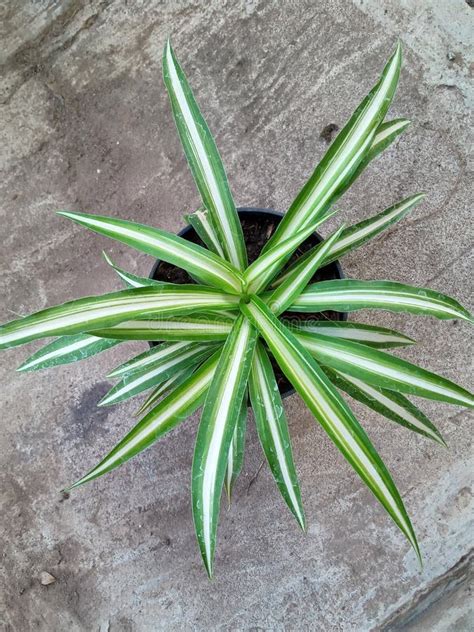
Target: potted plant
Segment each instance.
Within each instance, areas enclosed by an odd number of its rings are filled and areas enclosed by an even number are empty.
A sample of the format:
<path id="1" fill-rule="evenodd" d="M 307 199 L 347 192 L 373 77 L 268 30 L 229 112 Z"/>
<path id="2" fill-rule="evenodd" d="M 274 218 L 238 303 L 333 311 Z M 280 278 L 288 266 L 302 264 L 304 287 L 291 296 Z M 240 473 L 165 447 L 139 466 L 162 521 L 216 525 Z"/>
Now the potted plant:
<path id="1" fill-rule="evenodd" d="M 420 557 L 418 542 L 403 503 L 389 472 L 339 391 L 343 391 L 389 419 L 444 445 L 439 431 L 405 395 L 413 395 L 464 406 L 474 406 L 474 396 L 453 382 L 387 353 L 386 349 L 414 343 L 401 333 L 376 326 L 347 322 L 341 314 L 375 308 L 472 322 L 471 316 L 457 301 L 432 290 L 389 281 L 362 281 L 343 278 L 337 260 L 401 219 L 421 201 L 422 194 L 413 195 L 351 227 L 342 226 L 323 241 L 315 232 L 334 212 L 334 204 L 373 159 L 409 125 L 405 119 L 384 121 L 398 82 L 401 62 L 400 44 L 387 63 L 378 82 L 358 106 L 284 216 L 271 215 L 255 210 L 237 212 L 216 146 L 168 40 L 164 50 L 163 72 L 177 128 L 204 206 L 188 217 L 190 227 L 179 237 L 156 228 L 114 218 L 62 211 L 60 215 L 159 259 L 150 278 L 133 276 L 106 258 L 128 287 L 122 291 L 75 300 L 8 323 L 0 327 L 0 348 L 8 348 L 52 335 L 57 338 L 25 361 L 20 371 L 36 370 L 83 359 L 131 339 L 159 343 L 110 372 L 118 381 L 100 405 L 120 402 L 153 388 L 140 409 L 144 416 L 108 455 L 68 490 L 99 477 L 144 450 L 202 406 L 192 469 L 192 507 L 197 538 L 208 575 L 212 575 L 220 500 L 224 484 L 229 494 L 242 466 L 247 407 L 251 406 L 262 447 L 280 492 L 302 529 L 306 525 L 281 394 L 295 389 L 336 446 L 381 503 Z"/>

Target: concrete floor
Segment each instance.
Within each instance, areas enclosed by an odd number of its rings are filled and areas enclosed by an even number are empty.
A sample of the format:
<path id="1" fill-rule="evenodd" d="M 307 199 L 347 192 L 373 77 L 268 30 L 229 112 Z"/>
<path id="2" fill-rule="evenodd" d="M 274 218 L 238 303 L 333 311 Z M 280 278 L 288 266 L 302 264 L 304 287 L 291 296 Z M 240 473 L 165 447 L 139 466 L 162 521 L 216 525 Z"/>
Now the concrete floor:
<path id="1" fill-rule="evenodd" d="M 465 0 L 243 1 L 222 2 L 94 0 L 8 0 L 0 6 L 4 62 L 2 82 L 1 275 L 1 321 L 67 300 L 120 287 L 100 256 L 103 247 L 130 271 L 147 274 L 151 259 L 79 228 L 53 213 L 64 208 L 115 215 L 176 231 L 183 226 L 182 214 L 195 208 L 199 200 L 177 139 L 161 77 L 161 50 L 169 33 L 223 154 L 237 203 L 285 210 L 327 146 L 319 133 L 330 123 L 341 126 L 375 79 L 398 37 L 404 42 L 405 58 L 400 87 L 390 115 L 411 118 L 412 129 L 374 164 L 341 202 L 340 218 L 351 223 L 419 190 L 428 192 L 423 206 L 388 234 L 343 261 L 347 275 L 362 278 L 388 278 L 436 288 L 472 307 L 470 171 L 468 160 L 473 49 L 469 46 L 474 11 Z M 36 374 L 14 373 L 31 348 L 6 351 L 1 357 L 2 590 L 0 629 L 11 631 L 299 630 L 352 631 L 402 629 L 464 632 L 474 627 L 473 613 L 469 608 L 470 548 L 472 544 L 472 423 L 464 410 L 433 403 L 421 404 L 449 441 L 449 451 L 354 406 L 394 476 L 415 524 L 426 564 L 421 572 L 406 542 L 332 446 L 295 395 L 286 402 L 309 527 L 303 536 L 281 501 L 266 467 L 249 487 L 261 460 L 260 446 L 250 423 L 245 464 L 232 508 L 222 514 L 214 582 L 207 581 L 193 535 L 189 484 L 196 415 L 150 450 L 117 471 L 63 499 L 57 491 L 83 473 L 131 427 L 134 404 L 97 410 L 95 404 L 109 387 L 105 373 L 143 344 L 119 347 L 93 361 Z M 359 318 L 399 328 L 419 341 L 419 346 L 400 354 L 469 387 L 471 359 L 467 324 L 369 312 Z M 57 579 L 45 587 L 39 579 L 44 570 Z"/>

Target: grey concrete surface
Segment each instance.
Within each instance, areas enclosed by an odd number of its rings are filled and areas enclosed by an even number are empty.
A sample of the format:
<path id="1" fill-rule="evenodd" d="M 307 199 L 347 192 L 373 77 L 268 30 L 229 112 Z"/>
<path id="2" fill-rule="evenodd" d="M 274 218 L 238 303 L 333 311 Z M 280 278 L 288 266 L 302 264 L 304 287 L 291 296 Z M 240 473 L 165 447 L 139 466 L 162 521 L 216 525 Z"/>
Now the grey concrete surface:
<path id="1" fill-rule="evenodd" d="M 237 204 L 285 209 L 327 147 L 319 132 L 331 122 L 340 127 L 373 82 L 398 37 L 404 42 L 405 58 L 399 91 L 391 112 L 412 119 L 412 129 L 375 163 L 340 203 L 340 217 L 351 223 L 421 189 L 427 192 L 426 202 L 398 227 L 343 262 L 348 275 L 363 278 L 389 278 L 434 287 L 472 307 L 470 127 L 473 8 L 463 0 L 246 1 L 226 2 L 91 0 L 8 0 L 0 3 L 3 67 L 1 86 L 1 321 L 79 296 L 114 290 L 120 286 L 100 257 L 104 248 L 132 272 L 147 273 L 150 259 L 78 228 L 53 213 L 62 208 L 110 214 L 177 230 L 183 226 L 182 214 L 196 208 L 198 198 L 175 133 L 161 77 L 161 49 L 169 33 L 223 154 Z M 412 551 L 295 396 L 286 401 L 309 526 L 306 536 L 300 533 L 280 499 L 266 467 L 249 488 L 262 456 L 252 423 L 249 427 L 245 464 L 231 509 L 222 511 L 214 582 L 206 580 L 193 534 L 189 484 L 196 415 L 147 452 L 110 475 L 63 499 L 57 492 L 96 462 L 132 425 L 133 404 L 97 410 L 95 404 L 108 388 L 107 371 L 143 345 L 116 348 L 94 360 L 47 372 L 21 375 L 14 370 L 32 349 L 14 349 L 1 355 L 2 592 L 0 629 L 11 631 L 297 630 L 346 631 L 388 630 L 399 613 L 418 607 L 418 595 L 434 594 L 419 630 L 466 631 L 474 627 L 466 579 L 444 596 L 440 578 L 449 578 L 472 546 L 472 422 L 463 410 L 433 403 L 421 404 L 451 445 L 448 451 L 354 406 L 393 474 L 413 518 L 426 563 L 421 571 Z M 417 339 L 420 346 L 400 354 L 469 387 L 472 341 L 466 324 L 369 312 L 359 318 L 396 327 Z M 57 579 L 46 587 L 39 582 L 44 570 Z"/>

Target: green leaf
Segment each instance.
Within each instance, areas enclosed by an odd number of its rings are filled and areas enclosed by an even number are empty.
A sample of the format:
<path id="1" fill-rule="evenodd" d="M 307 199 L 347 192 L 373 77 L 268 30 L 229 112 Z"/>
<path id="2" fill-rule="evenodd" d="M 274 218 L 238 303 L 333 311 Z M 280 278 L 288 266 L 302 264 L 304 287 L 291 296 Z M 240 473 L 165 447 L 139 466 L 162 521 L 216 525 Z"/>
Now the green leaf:
<path id="1" fill-rule="evenodd" d="M 74 362 L 90 357 L 110 348 L 120 343 L 120 340 L 108 339 L 104 339 L 88 335 L 79 334 L 74 336 L 62 336 L 50 343 L 46 345 L 30 356 L 16 371 L 34 371 L 49 368 Z"/>
<path id="2" fill-rule="evenodd" d="M 374 386 L 435 400 L 474 408 L 474 396 L 460 386 L 447 379 L 385 352 L 354 342 L 313 334 L 298 333 L 296 337 L 305 348 L 309 352 L 321 363 L 331 368 L 352 376 Z"/>
<path id="3" fill-rule="evenodd" d="M 339 240 L 333 246 L 326 256 L 321 265 L 327 265 L 362 245 L 407 215 L 424 198 L 424 194 L 417 194 L 402 201 L 374 216 L 343 230 Z M 277 287 L 291 275 L 296 267 L 304 264 L 310 255 L 305 253 L 273 283 L 273 287 Z"/>
<path id="4" fill-rule="evenodd" d="M 194 372 L 196 367 L 193 367 L 182 370 L 175 373 L 167 380 L 161 383 L 155 388 L 152 391 L 146 398 L 139 408 L 134 414 L 134 416 L 138 416 L 144 413 L 148 409 L 155 405 L 158 401 L 158 400 L 172 389 L 178 386 Z"/>
<path id="5" fill-rule="evenodd" d="M 250 369 L 257 335 L 255 329 L 242 314 L 237 320 L 222 350 L 214 378 L 208 392 L 203 409 L 195 446 L 192 470 L 192 501 L 195 529 L 203 560 L 209 576 L 212 576 L 212 570 L 216 539 L 217 525 L 222 490 L 230 445 L 238 419 Z"/>
<path id="6" fill-rule="evenodd" d="M 268 356 L 262 344 L 258 342 L 255 350 L 249 384 L 249 390 L 259 438 L 270 468 L 282 496 L 301 528 L 305 531 L 305 520 L 297 474 L 292 453 L 288 425 L 276 379 Z"/>
<path id="7" fill-rule="evenodd" d="M 145 225 L 115 218 L 88 214 L 60 211 L 59 215 L 66 217 L 83 226 L 95 232 L 117 240 L 141 251 L 180 267 L 209 284 L 232 293 L 240 293 L 242 286 L 240 274 L 232 265 L 206 249 L 165 231 Z"/>
<path id="8" fill-rule="evenodd" d="M 229 318 L 222 318 L 216 315 L 197 315 L 199 316 L 179 317 L 167 319 L 163 318 L 150 320 L 133 320 L 124 322 L 109 328 L 94 330 L 94 335 L 102 337 L 129 340 L 168 341 L 178 340 L 183 341 L 216 341 L 225 340 L 230 332 L 234 321 Z"/>
<path id="9" fill-rule="evenodd" d="M 459 318 L 472 322 L 472 318 L 468 311 L 458 302 L 452 298 L 430 289 L 417 287 L 391 281 L 378 280 L 370 281 L 347 279 L 336 279 L 338 280 L 324 281 L 309 285 L 288 309 L 297 312 L 317 312 L 327 310 L 347 312 L 363 309 L 382 309 L 395 312 L 406 312 L 421 315 L 431 316 L 441 319 L 448 319 Z"/>
<path id="10" fill-rule="evenodd" d="M 405 397 L 399 393 L 367 384 L 359 379 L 340 372 L 325 368 L 325 372 L 335 385 L 356 400 L 389 419 L 417 433 L 425 436 L 447 447 L 440 433 L 424 413 Z"/>
<path id="11" fill-rule="evenodd" d="M 382 327 L 375 326 L 352 322 L 342 321 L 304 321 L 285 319 L 283 321 L 286 326 L 296 330 L 295 334 L 299 331 L 303 333 L 313 333 L 359 342 L 377 348 L 390 348 L 404 346 L 414 344 L 415 341 L 401 333 Z"/>
<path id="12" fill-rule="evenodd" d="M 272 312 L 278 315 L 285 311 L 294 301 L 311 279 L 316 271 L 321 265 L 327 254 L 336 244 L 343 229 L 342 225 L 333 235 L 317 245 L 309 251 L 309 255 L 305 260 L 294 267 L 292 271 L 283 282 L 273 292 L 266 302 L 269 305 Z"/>
<path id="13" fill-rule="evenodd" d="M 322 222 L 326 220 L 328 216 L 326 215 L 316 222 L 295 234 L 263 254 L 248 267 L 244 274 L 244 282 L 247 294 L 257 293 L 266 287 L 266 286 L 284 265 L 297 247 L 311 235 Z"/>
<path id="14" fill-rule="evenodd" d="M 384 464 L 364 431 L 349 408 L 316 362 L 293 334 L 277 320 L 259 297 L 253 297 L 249 304 L 241 304 L 241 309 L 254 324 L 264 338 L 280 367 L 333 442 L 378 499 L 407 538 L 420 558 L 419 549 L 412 526 L 399 494 Z"/>
<path id="15" fill-rule="evenodd" d="M 272 237 L 266 245 L 264 251 L 268 250 L 314 221 L 325 211 L 339 189 L 354 172 L 367 154 L 374 142 L 378 128 L 386 114 L 395 92 L 399 77 L 401 62 L 401 47 L 399 43 L 395 52 L 386 65 L 378 82 L 357 108 L 348 122 L 331 145 L 323 158 L 292 204 Z"/>
<path id="16" fill-rule="evenodd" d="M 212 379 L 220 355 L 218 351 L 210 358 L 195 372 L 166 396 L 162 401 L 137 423 L 134 427 L 97 466 L 90 470 L 87 474 L 64 491 L 68 491 L 96 478 L 114 469 L 147 448 L 191 414 L 202 404 L 208 387 Z"/>
<path id="17" fill-rule="evenodd" d="M 334 195 L 333 202 L 343 194 L 347 190 L 351 187 L 354 182 L 361 174 L 372 160 L 373 160 L 383 151 L 411 124 L 409 120 L 401 118 L 381 123 L 378 127 L 372 143 L 368 151 L 355 170 L 340 187 Z"/>
<path id="18" fill-rule="evenodd" d="M 107 375 L 108 378 L 114 378 L 121 377 L 126 374 L 131 374 L 138 371 L 139 372 L 148 367 L 156 362 L 166 358 L 169 354 L 179 350 L 185 349 L 191 343 L 185 342 L 180 342 L 170 343 L 166 342 L 159 345 L 155 346 L 123 363 L 111 371 Z"/>
<path id="19" fill-rule="evenodd" d="M 219 240 L 219 236 L 211 214 L 204 206 L 193 213 L 185 216 L 186 219 L 196 232 L 197 234 L 207 247 L 210 250 L 220 257 L 225 258 L 225 254 Z"/>
<path id="20" fill-rule="evenodd" d="M 243 464 L 246 428 L 248 399 L 245 393 L 242 402 L 240 412 L 234 431 L 229 450 L 226 472 L 224 481 L 229 503 L 231 502 L 232 491 L 236 480 L 240 474 Z"/>
<path id="21" fill-rule="evenodd" d="M 105 251 L 103 251 L 103 255 L 106 262 L 111 266 L 126 285 L 126 286 L 131 288 L 138 287 L 157 286 L 161 286 L 165 284 L 165 282 L 158 281 L 147 277 L 143 277 L 135 275 L 126 271 L 113 263 L 111 259 Z"/>
<path id="22" fill-rule="evenodd" d="M 89 332 L 95 329 L 110 327 L 130 318 L 163 315 L 172 315 L 207 309 L 226 309 L 237 304 L 239 297 L 201 286 L 167 284 L 162 286 L 130 289 L 101 296 L 83 298 L 45 309 L 23 318 L 12 321 L 0 327 L 0 348 L 7 348 L 26 343 L 32 340 L 45 337 Z"/>
<path id="23" fill-rule="evenodd" d="M 219 233 L 221 246 L 226 253 L 226 257 L 237 269 L 244 270 L 247 265 L 246 251 L 241 226 L 228 184 L 226 173 L 213 138 L 196 102 L 190 87 L 168 40 L 165 46 L 163 57 L 163 77 L 169 96 L 175 122 L 191 170 L 205 206 L 210 212 Z"/>
<path id="24" fill-rule="evenodd" d="M 191 366 L 195 366 L 205 358 L 212 354 L 214 349 L 213 345 L 205 345 L 194 343 L 177 343 L 168 347 L 160 353 L 155 355 L 155 361 L 139 371 L 134 371 L 124 374 L 122 378 L 103 398 L 98 405 L 100 406 L 116 404 L 135 396 L 142 392 L 159 384 L 172 376 L 174 372 L 182 370 Z"/>

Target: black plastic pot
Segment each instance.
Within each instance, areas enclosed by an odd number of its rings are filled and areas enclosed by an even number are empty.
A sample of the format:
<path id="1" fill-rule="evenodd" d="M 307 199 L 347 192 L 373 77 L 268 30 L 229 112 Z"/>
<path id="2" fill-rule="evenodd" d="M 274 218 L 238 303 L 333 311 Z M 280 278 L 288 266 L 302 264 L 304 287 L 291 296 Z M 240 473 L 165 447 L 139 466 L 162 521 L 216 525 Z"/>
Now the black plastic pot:
<path id="1" fill-rule="evenodd" d="M 249 207 L 237 208 L 242 225 L 249 255 L 249 263 L 256 259 L 259 253 L 283 217 L 283 214 L 270 209 L 265 209 Z M 158 259 L 152 268 L 149 277 L 156 280 L 167 281 L 178 283 L 193 283 L 192 279 L 182 269 Z M 323 280 L 342 279 L 344 275 L 340 263 L 336 261 L 318 270 L 311 280 L 315 282 Z M 298 313 L 284 314 L 293 320 L 312 320 L 325 319 L 343 321 L 347 319 L 347 314 L 338 312 L 328 312 L 309 314 Z M 294 390 L 286 378 L 281 372 L 278 366 L 274 364 L 275 371 L 280 392 L 283 397 L 293 394 Z M 315 232 L 304 241 L 293 256 L 296 258 L 323 240 L 322 236 Z M 193 227 L 188 225 L 178 233 L 179 236 L 199 245 L 203 244 Z"/>

